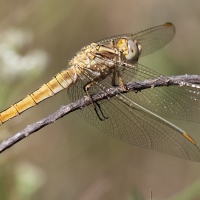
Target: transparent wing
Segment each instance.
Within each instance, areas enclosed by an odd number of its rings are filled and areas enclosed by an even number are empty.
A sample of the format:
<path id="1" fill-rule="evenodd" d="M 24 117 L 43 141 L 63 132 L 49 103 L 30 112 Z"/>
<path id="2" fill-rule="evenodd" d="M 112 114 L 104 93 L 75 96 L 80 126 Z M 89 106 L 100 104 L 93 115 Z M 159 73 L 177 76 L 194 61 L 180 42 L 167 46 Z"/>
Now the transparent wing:
<path id="1" fill-rule="evenodd" d="M 101 109 L 103 113 L 108 118 L 101 122 L 94 111 L 93 106 L 89 106 L 84 108 L 80 111 L 80 115 L 90 123 L 107 134 L 113 137 L 121 140 L 144 148 L 148 148 L 164 153 L 172 155 L 178 157 L 195 161 L 200 161 L 200 149 L 193 143 L 183 135 L 183 131 L 165 120 L 141 107 L 136 104 L 132 101 L 133 96 L 137 97 L 138 94 L 134 93 L 129 93 L 125 95 L 120 95 L 115 97 L 108 100 L 104 100 L 99 102 Z M 86 70 L 84 80 L 79 80 L 75 85 L 68 89 L 68 93 L 71 101 L 75 101 L 86 95 L 82 87 L 88 82 L 87 77 L 87 72 Z M 111 87 L 111 77 L 109 76 L 98 84 L 93 86 L 90 90 L 91 94 L 97 93 L 103 89 Z M 133 71 L 126 74 L 127 70 L 122 70 L 123 76 L 127 76 L 132 75 Z"/>
<path id="2" fill-rule="evenodd" d="M 99 41 L 96 43 L 103 45 L 109 45 L 112 39 L 113 40 L 116 42 L 121 38 L 129 38 L 134 40 L 135 38 L 142 46 L 142 51 L 141 56 L 144 56 L 154 52 L 163 47 L 172 40 L 175 34 L 175 28 L 173 24 L 169 23 L 165 23 L 165 24 L 153 27 L 137 33 L 135 34 L 126 34 L 110 37 Z"/>
<path id="3" fill-rule="evenodd" d="M 189 121 L 200 122 L 200 89 L 198 88 L 186 86 L 172 86 L 168 87 L 159 87 L 143 90 L 137 94 L 131 93 L 127 96 L 134 102 L 147 109 L 159 115 L 177 119 L 185 120 Z M 158 73 L 151 69 L 140 64 L 132 65 L 129 64 L 125 69 L 121 71 L 121 73 L 123 80 L 135 82 L 140 81 L 158 78 L 159 77 L 163 77 L 163 81 L 166 81 L 166 77 Z"/>

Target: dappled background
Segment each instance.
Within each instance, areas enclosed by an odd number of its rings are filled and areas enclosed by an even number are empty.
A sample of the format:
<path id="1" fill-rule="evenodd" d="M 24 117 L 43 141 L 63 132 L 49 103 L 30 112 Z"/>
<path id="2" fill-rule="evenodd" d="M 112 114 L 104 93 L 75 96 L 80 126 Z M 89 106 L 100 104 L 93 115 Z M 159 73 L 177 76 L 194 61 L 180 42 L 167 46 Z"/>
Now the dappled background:
<path id="1" fill-rule="evenodd" d="M 28 0 L 0 0 L 0 108 L 3 110 L 37 88 L 67 66 L 68 62 L 82 46 L 106 37 L 123 33 L 135 32 L 167 22 L 174 23 L 177 31 L 174 40 L 162 50 L 143 58 L 139 62 L 165 75 L 200 74 L 200 61 L 199 57 L 200 47 L 200 1 L 192 1 L 170 0 L 166 1 L 154 0 L 149 1 L 139 0 L 126 0 L 122 1 L 106 0 L 97 1 L 87 0 L 83 1 L 67 0 Z M 67 116 L 46 127 L 20 142 L 0 155 L 0 199 L 9 200 L 29 200 L 37 199 L 60 200 L 64 199 L 77 200 L 117 200 L 148 199 L 151 189 L 153 193 L 153 199 L 198 199 L 193 191 L 200 178 L 200 164 L 184 160 L 130 145 L 112 138 L 96 129 L 86 122 L 76 113 L 72 113 Z M 0 137 L 1 141 L 13 135 L 30 124 L 54 112 L 62 105 L 69 103 L 66 91 L 63 92 L 31 109 L 0 127 Z M 200 125 L 195 123 L 170 120 L 190 134 L 200 145 Z M 176 196 L 184 193 L 184 197 Z"/>

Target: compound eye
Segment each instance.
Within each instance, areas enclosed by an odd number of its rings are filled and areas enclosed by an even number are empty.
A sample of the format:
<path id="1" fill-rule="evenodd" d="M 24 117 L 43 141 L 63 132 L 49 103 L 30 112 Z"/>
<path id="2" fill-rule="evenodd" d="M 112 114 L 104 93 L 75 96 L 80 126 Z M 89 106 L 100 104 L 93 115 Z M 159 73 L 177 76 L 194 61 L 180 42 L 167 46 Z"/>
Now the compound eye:
<path id="1" fill-rule="evenodd" d="M 133 58 L 137 56 L 139 51 L 136 43 L 132 40 L 128 40 L 128 54 L 126 56 L 127 61 L 128 60 L 132 60 Z"/>

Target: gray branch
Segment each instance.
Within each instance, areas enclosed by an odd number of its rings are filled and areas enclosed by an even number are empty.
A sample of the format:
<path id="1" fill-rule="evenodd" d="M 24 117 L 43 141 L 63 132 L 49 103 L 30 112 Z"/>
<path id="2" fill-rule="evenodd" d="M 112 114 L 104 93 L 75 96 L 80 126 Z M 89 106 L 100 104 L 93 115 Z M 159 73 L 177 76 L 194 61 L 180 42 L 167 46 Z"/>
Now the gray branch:
<path id="1" fill-rule="evenodd" d="M 101 100 L 111 98 L 117 95 L 117 94 L 131 92 L 137 92 L 145 89 L 157 87 L 171 86 L 176 85 L 193 87 L 194 85 L 192 84 L 200 84 L 200 76 L 198 75 L 183 75 L 179 76 L 172 76 L 170 77 L 162 76 L 154 79 L 136 82 L 130 82 L 126 84 L 126 91 L 123 91 L 120 86 L 110 88 L 93 95 L 92 96 L 94 102 L 101 101 Z M 5 140 L 1 143 L 0 144 L 0 153 L 4 151 L 12 146 L 16 143 L 35 132 L 36 132 L 47 125 L 52 123 L 73 111 L 80 109 L 91 104 L 91 103 L 90 99 L 86 96 L 79 100 L 62 107 L 54 113 L 45 118 L 27 126 L 27 127 L 13 136 Z"/>

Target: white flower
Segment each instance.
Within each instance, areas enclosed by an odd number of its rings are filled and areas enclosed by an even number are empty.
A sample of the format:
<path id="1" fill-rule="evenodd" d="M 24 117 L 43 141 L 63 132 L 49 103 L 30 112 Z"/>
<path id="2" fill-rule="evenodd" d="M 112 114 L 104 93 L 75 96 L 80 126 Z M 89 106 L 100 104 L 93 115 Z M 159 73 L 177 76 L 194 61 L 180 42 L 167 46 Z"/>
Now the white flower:
<path id="1" fill-rule="evenodd" d="M 39 74 L 44 70 L 47 65 L 48 61 L 48 57 L 46 52 L 41 50 L 37 50 L 37 49 L 26 52 L 22 54 L 20 54 L 21 49 L 25 47 L 26 45 L 32 41 L 32 34 L 28 31 L 24 31 L 12 29 L 0 34 L 0 81 L 10 83 L 16 80 L 17 79 L 23 78 L 26 76 L 30 76 L 33 74 Z"/>

